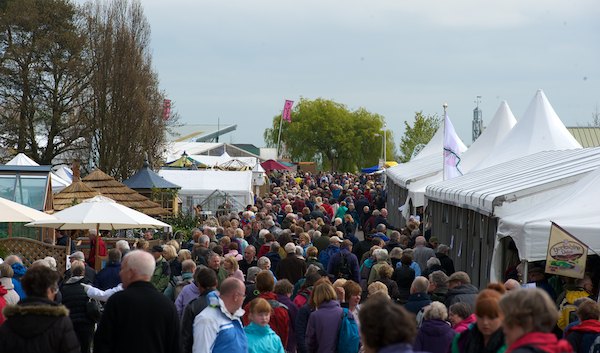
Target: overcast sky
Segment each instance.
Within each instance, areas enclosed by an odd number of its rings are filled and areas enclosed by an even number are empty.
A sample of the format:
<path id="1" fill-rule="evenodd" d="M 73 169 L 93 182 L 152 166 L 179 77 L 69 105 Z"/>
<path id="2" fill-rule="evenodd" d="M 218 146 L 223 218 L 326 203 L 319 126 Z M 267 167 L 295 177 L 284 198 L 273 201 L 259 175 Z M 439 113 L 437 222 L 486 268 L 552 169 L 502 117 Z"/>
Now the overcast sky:
<path id="1" fill-rule="evenodd" d="M 237 124 L 238 128 L 226 141 L 264 146 L 263 130 L 271 125 L 273 116 L 280 113 L 285 99 L 297 101 L 300 97 L 332 99 L 353 109 L 361 107 L 384 116 L 398 143 L 403 133 L 405 121 L 412 122 L 415 111 L 441 115 L 443 102 L 448 102 L 449 115 L 464 142 L 470 145 L 472 112 L 476 96 L 481 95 L 484 123 L 488 124 L 502 99 L 507 101 L 518 120 L 537 90 L 542 88 L 566 126 L 587 125 L 600 102 L 600 3 L 596 0 L 504 0 L 500 1 L 454 0 L 393 0 L 387 1 L 267 0 L 142 0 L 152 31 L 153 60 L 160 82 L 184 123 L 208 123 Z"/>

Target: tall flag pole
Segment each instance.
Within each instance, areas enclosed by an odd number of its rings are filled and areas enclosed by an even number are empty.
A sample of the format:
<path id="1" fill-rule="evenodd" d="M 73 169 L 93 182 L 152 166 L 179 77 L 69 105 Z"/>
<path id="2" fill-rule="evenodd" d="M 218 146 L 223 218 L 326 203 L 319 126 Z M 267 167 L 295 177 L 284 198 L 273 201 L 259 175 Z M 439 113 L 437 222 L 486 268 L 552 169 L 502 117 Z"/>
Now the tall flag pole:
<path id="1" fill-rule="evenodd" d="M 460 171 L 461 154 L 465 149 L 463 143 L 459 139 L 451 122 L 447 113 L 447 109 L 448 105 L 446 103 L 443 105 L 444 109 L 444 163 L 443 167 L 444 177 L 444 181 L 464 174 Z"/>
<path id="2" fill-rule="evenodd" d="M 281 139 L 282 125 L 284 120 L 288 122 L 289 123 L 291 123 L 291 110 L 294 102 L 291 100 L 285 100 L 285 102 L 281 117 L 280 122 L 278 137 L 277 149 L 277 153 L 278 159 L 280 156 L 280 149 Z"/>

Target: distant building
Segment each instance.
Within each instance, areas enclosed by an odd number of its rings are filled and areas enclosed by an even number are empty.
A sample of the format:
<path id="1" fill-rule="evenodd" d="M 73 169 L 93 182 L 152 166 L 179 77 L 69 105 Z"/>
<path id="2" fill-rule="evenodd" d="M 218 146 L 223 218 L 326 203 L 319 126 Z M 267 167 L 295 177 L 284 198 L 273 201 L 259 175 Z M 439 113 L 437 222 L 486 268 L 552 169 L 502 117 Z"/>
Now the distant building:
<path id="1" fill-rule="evenodd" d="M 567 127 L 567 129 L 573 136 L 584 148 L 591 147 L 600 147 L 600 127 L 593 127 Z"/>
<path id="2" fill-rule="evenodd" d="M 167 141 L 172 142 L 219 142 L 219 138 L 227 133 L 237 130 L 237 125 L 233 124 L 234 125 L 201 124 L 182 124 L 182 125 L 170 128 L 167 134 Z"/>
<path id="3" fill-rule="evenodd" d="M 472 132 L 472 140 L 473 142 L 480 136 L 483 131 L 483 125 L 482 110 L 479 108 L 480 96 L 478 96 L 476 102 L 477 105 L 473 111 Z"/>

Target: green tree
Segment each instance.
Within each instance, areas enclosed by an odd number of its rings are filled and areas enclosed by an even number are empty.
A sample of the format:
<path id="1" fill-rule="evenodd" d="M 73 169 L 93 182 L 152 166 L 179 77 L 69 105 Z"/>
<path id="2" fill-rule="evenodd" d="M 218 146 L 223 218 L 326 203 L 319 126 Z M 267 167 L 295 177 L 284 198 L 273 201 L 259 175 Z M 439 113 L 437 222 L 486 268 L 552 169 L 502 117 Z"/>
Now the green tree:
<path id="1" fill-rule="evenodd" d="M 69 153 L 85 147 L 89 132 L 83 123 L 82 108 L 87 102 L 84 93 L 87 87 L 89 70 L 87 70 L 82 53 L 85 40 L 78 25 L 79 18 L 76 6 L 65 0 L 6 0 L 0 6 L 0 101 L 4 107 L 0 114 L 0 128 L 3 132 L 1 139 L 4 146 L 29 155 L 40 164 L 50 164 L 57 155 Z"/>
<path id="2" fill-rule="evenodd" d="M 302 98 L 295 106 L 292 112 L 292 123 L 282 123 L 281 140 L 286 156 L 295 161 L 314 161 L 319 163 L 323 169 L 335 171 L 355 171 L 362 167 L 375 165 L 382 154 L 382 140 L 381 136 L 384 119 L 381 115 L 371 113 L 362 107 L 352 112 L 344 105 L 333 101 L 320 98 L 313 100 Z M 271 147 L 277 147 L 281 114 L 273 118 L 272 128 L 267 128 L 263 135 L 267 145 Z M 394 148 L 393 135 L 389 130 L 386 135 L 388 139 L 389 155 L 391 159 L 394 155 Z"/>
<path id="3" fill-rule="evenodd" d="M 405 131 L 404 135 L 401 139 L 400 146 L 400 157 L 401 162 L 407 162 L 411 157 L 416 146 L 420 144 L 427 144 L 431 139 L 439 127 L 441 122 L 437 115 L 425 115 L 420 111 L 415 113 L 414 121 L 412 128 L 407 121 L 404 121 L 405 127 Z"/>
<path id="4" fill-rule="evenodd" d="M 88 2 L 84 9 L 86 19 L 85 23 L 89 44 L 90 67 L 92 68 L 90 89 L 91 103 L 88 108 L 90 118 L 88 123 L 93 132 L 92 156 L 95 165 L 110 175 L 120 179 L 126 179 L 141 166 L 146 152 L 152 161 L 159 161 L 165 142 L 165 129 L 171 124 L 176 123 L 176 113 L 166 121 L 162 118 L 164 94 L 159 88 L 158 76 L 152 67 L 150 43 L 150 26 L 139 1 L 121 0 Z"/>

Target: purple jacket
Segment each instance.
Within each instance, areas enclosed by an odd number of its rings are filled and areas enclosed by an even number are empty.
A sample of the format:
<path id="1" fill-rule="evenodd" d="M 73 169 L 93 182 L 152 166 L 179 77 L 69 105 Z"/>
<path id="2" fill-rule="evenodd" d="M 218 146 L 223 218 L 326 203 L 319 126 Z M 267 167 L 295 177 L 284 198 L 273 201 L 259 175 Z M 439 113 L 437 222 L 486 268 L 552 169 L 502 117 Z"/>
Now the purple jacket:
<path id="1" fill-rule="evenodd" d="M 175 304 L 180 320 L 183 315 L 183 311 L 187 304 L 200 295 L 200 292 L 198 288 L 195 283 L 191 283 L 185 286 L 184 286 L 176 300 Z"/>
<path id="2" fill-rule="evenodd" d="M 336 352 L 337 346 L 338 331 L 341 321 L 343 310 L 338 301 L 332 300 L 321 304 L 318 309 L 310 314 L 306 334 L 306 344 L 309 352 L 326 353 Z"/>
<path id="3" fill-rule="evenodd" d="M 413 351 L 413 349 L 410 344 L 404 343 L 397 343 L 384 347 L 377 351 L 377 353 L 424 353 L 426 352 L 421 352 Z"/>
<path id="4" fill-rule="evenodd" d="M 295 303 L 287 295 L 277 294 L 277 300 L 288 307 L 288 312 L 290 320 L 289 319 L 290 324 L 290 328 L 286 350 L 290 352 L 295 352 L 297 346 L 295 333 L 294 333 L 296 318 L 298 314 L 299 309 Z"/>
<path id="5" fill-rule="evenodd" d="M 413 347 L 417 350 L 421 350 L 433 353 L 446 353 L 448 352 L 453 339 L 456 333 L 446 321 L 440 320 L 424 320 L 419 330 Z"/>

